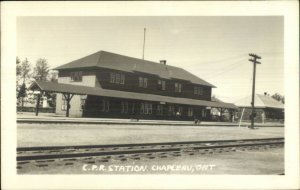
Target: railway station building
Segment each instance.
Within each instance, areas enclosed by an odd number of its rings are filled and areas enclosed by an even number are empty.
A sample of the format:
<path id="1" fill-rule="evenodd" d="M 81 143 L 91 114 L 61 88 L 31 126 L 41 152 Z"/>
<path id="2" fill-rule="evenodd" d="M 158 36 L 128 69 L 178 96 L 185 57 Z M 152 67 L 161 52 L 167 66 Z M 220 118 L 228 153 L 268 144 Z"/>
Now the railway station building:
<path id="1" fill-rule="evenodd" d="M 32 88 L 46 91 L 57 92 L 56 109 L 56 114 L 66 114 L 72 117 L 83 117 L 149 119 L 180 120 L 211 120 L 210 112 L 212 108 L 216 108 L 225 109 L 233 112 L 238 108 L 233 104 L 216 101 L 212 101 L 211 96 L 212 90 L 215 86 L 185 70 L 181 68 L 168 65 L 165 60 L 158 62 L 154 62 L 121 55 L 104 51 L 100 51 L 55 68 L 58 72 L 58 83 L 42 82 L 36 81 Z"/>
<path id="2" fill-rule="evenodd" d="M 283 122 L 284 120 L 284 104 L 274 99 L 265 93 L 264 95 L 262 94 L 255 94 L 254 99 L 255 97 L 254 105 L 255 117 L 255 121 L 264 123 L 265 122 L 279 122 L 277 121 Z M 241 99 L 234 103 L 238 106 L 238 110 L 237 114 L 240 119 L 242 116 L 242 120 L 250 120 L 250 116 L 252 112 L 251 102 L 252 96 L 248 96 Z"/>

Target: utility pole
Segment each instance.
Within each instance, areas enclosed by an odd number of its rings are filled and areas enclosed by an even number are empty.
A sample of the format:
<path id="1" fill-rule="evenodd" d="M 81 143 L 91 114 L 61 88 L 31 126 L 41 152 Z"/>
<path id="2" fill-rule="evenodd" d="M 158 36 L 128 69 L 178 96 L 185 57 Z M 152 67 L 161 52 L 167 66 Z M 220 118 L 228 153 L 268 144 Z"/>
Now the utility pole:
<path id="1" fill-rule="evenodd" d="M 143 54 L 142 58 L 144 61 L 144 57 L 145 45 L 145 40 L 146 36 L 145 38 L 146 34 L 146 28 L 144 28 L 144 35 L 143 48 Z"/>
<path id="2" fill-rule="evenodd" d="M 253 59 L 249 59 L 249 61 L 253 63 L 253 76 L 252 93 L 252 99 L 251 104 L 252 108 L 251 119 L 251 129 L 254 129 L 254 116 L 255 118 L 254 105 L 255 89 L 255 85 L 256 69 L 256 64 L 262 64 L 256 60 L 261 59 L 261 57 L 255 54 L 249 54 L 249 56 Z"/>

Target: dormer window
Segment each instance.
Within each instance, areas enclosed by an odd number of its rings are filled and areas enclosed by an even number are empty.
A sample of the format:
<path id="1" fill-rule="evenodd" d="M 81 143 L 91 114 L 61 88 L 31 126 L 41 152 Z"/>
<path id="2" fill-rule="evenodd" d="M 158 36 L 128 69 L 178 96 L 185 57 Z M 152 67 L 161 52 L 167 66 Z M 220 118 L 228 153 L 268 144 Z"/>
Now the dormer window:
<path id="1" fill-rule="evenodd" d="M 194 89 L 194 94 L 197 95 L 203 95 L 203 88 L 201 87 L 195 86 Z"/>
<path id="2" fill-rule="evenodd" d="M 175 82 L 175 92 L 180 92 L 178 93 L 182 92 L 182 84 L 177 82 Z"/>
<path id="3" fill-rule="evenodd" d="M 158 89 L 162 90 L 166 90 L 166 81 L 162 80 L 158 80 Z"/>
<path id="4" fill-rule="evenodd" d="M 71 72 L 71 81 L 74 82 L 81 82 L 82 80 L 82 71 L 78 71 L 80 72 Z"/>

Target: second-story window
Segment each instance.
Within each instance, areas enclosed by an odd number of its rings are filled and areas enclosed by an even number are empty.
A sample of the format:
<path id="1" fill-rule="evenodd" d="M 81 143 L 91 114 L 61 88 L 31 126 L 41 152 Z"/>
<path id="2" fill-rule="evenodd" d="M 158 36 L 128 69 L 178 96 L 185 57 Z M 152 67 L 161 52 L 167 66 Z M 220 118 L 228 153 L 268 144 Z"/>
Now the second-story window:
<path id="1" fill-rule="evenodd" d="M 143 77 L 139 77 L 139 87 L 147 88 L 148 80 L 148 79 Z"/>
<path id="2" fill-rule="evenodd" d="M 115 83 L 118 84 L 120 83 L 120 79 L 121 79 L 119 72 L 118 74 L 117 72 L 116 77 Z"/>
<path id="3" fill-rule="evenodd" d="M 125 75 L 120 73 L 112 73 L 114 72 L 110 73 L 110 83 L 117 84 L 125 84 Z"/>
<path id="4" fill-rule="evenodd" d="M 125 84 L 125 75 L 123 74 L 121 74 L 120 84 Z"/>
<path id="5" fill-rule="evenodd" d="M 110 83 L 115 83 L 115 77 L 116 79 L 115 73 L 110 73 Z"/>
<path id="6" fill-rule="evenodd" d="M 166 90 L 166 81 L 162 80 L 158 80 L 158 88 L 161 90 Z"/>
<path id="7" fill-rule="evenodd" d="M 194 94 L 199 95 L 203 95 L 203 89 L 204 88 L 195 86 L 194 89 Z"/>
<path id="8" fill-rule="evenodd" d="M 71 72 L 71 81 L 74 82 L 78 82 L 82 81 L 82 71 L 77 71 L 79 72 Z"/>
<path id="9" fill-rule="evenodd" d="M 175 82 L 175 92 L 182 92 L 182 84 L 177 82 Z"/>

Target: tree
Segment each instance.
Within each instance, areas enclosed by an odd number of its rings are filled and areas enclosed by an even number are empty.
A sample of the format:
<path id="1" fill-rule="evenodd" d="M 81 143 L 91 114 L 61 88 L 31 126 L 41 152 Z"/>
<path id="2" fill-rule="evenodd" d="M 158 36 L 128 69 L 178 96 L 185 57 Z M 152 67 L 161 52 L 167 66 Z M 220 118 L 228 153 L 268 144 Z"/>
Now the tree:
<path id="1" fill-rule="evenodd" d="M 280 102 L 285 103 L 285 97 L 279 94 L 280 93 L 276 93 L 271 96 L 271 97 L 276 100 Z"/>
<path id="2" fill-rule="evenodd" d="M 21 64 L 19 68 L 17 67 L 18 68 L 17 71 L 17 75 L 19 74 L 20 79 L 22 83 L 22 84 L 26 82 L 26 80 L 30 78 L 31 65 L 27 58 L 25 58 L 25 59 Z"/>
<path id="3" fill-rule="evenodd" d="M 49 71 L 49 67 L 48 63 L 46 59 L 41 58 L 37 60 L 36 65 L 34 68 L 34 74 L 33 78 L 38 81 L 47 81 L 48 79 Z"/>
<path id="4" fill-rule="evenodd" d="M 26 93 L 26 87 L 25 83 L 23 83 L 20 88 L 18 92 L 18 94 L 17 98 L 20 99 L 21 97 L 21 108 L 23 111 L 24 103 L 24 96 L 25 98 L 27 94 Z"/>
<path id="5" fill-rule="evenodd" d="M 21 102 L 22 108 L 23 110 L 24 101 L 25 96 L 26 98 L 26 80 L 30 78 L 31 65 L 26 57 L 24 61 L 23 60 L 20 66 L 20 59 L 17 57 L 16 61 L 17 65 L 17 98 L 20 99 L 21 97 Z M 19 86 L 19 84 L 21 81 L 21 86 Z"/>
<path id="6" fill-rule="evenodd" d="M 19 65 L 21 61 L 20 61 L 19 57 L 16 57 L 16 75 L 19 76 L 20 76 L 21 72 L 20 71 L 20 65 Z"/>
<path id="7" fill-rule="evenodd" d="M 50 81 L 56 83 L 58 82 L 58 75 L 57 71 L 51 70 L 50 73 Z"/>

